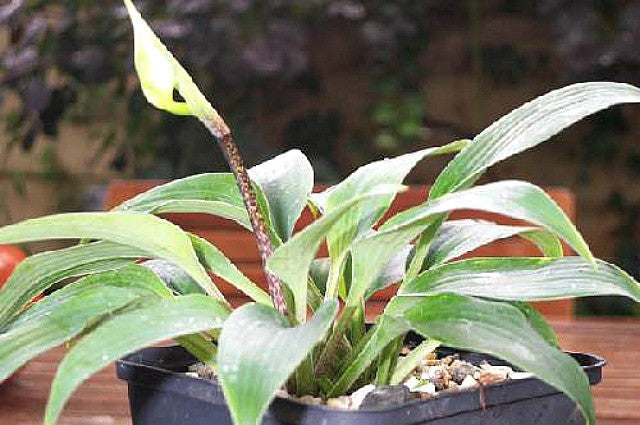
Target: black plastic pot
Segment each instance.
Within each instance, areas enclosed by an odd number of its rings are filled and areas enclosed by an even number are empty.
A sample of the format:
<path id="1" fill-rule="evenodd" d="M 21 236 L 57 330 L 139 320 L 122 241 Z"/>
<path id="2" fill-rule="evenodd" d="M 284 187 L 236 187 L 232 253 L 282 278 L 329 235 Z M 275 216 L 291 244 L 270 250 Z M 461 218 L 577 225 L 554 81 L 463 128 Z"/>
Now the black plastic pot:
<path id="1" fill-rule="evenodd" d="M 277 398 L 271 405 L 263 421 L 263 425 L 299 424 L 304 425 L 415 425 L 419 424 L 438 425 L 582 425 L 584 421 L 575 404 L 564 395 L 548 385 L 536 379 L 508 380 L 482 389 L 466 391 L 425 401 L 417 400 L 392 409 L 344 411 L 330 409 L 322 406 L 309 406 L 285 399 Z M 233 425 L 220 388 L 215 381 L 190 377 L 183 373 L 196 360 L 180 346 L 143 349 L 117 362 L 117 376 L 128 382 L 130 405 L 134 425 Z M 588 354 L 570 353 L 583 367 L 592 386 L 601 380 L 601 368 L 606 363 L 604 359 Z M 485 358 L 496 366 L 507 363 L 487 356 L 455 350 L 463 359 L 476 363 Z M 443 349 L 441 354 L 448 354 L 453 350 Z"/>

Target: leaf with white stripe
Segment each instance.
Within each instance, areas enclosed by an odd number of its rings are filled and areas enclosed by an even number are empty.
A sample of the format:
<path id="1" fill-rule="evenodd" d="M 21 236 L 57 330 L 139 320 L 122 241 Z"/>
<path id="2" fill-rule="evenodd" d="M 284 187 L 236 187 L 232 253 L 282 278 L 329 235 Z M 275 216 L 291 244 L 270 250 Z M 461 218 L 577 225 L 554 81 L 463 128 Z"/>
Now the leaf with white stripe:
<path id="1" fill-rule="evenodd" d="M 251 231 L 251 225 L 241 195 L 237 187 L 235 179 L 231 173 L 205 173 L 174 180 L 154 187 L 126 201 L 114 208 L 114 211 L 134 211 L 154 214 L 169 213 L 201 213 L 213 215 L 232 220 Z M 260 189 L 254 185 L 258 202 L 262 208 L 266 208 L 266 201 Z"/>
<path id="2" fill-rule="evenodd" d="M 640 102 L 640 89 L 628 84 L 608 82 L 590 82 L 575 84 L 553 91 L 528 102 L 504 116 L 480 133 L 449 163 L 436 180 L 431 190 L 430 197 L 436 198 L 448 193 L 472 185 L 487 168 L 504 159 L 540 144 L 567 127 L 587 116 L 616 104 Z"/>
<path id="3" fill-rule="evenodd" d="M 59 250 L 40 253 L 29 257 L 19 264 L 0 290 L 0 328 L 17 312 L 26 305 L 36 296 L 54 284 L 67 278 L 114 269 L 129 264 L 136 258 L 145 256 L 145 251 L 138 248 L 103 241 L 75 246 Z"/>
<path id="4" fill-rule="evenodd" d="M 189 234 L 192 244 L 200 262 L 206 270 L 220 277 L 257 302 L 268 305 L 272 305 L 271 299 L 266 292 L 247 277 L 214 245 L 204 239 L 192 234 Z"/>
<path id="5" fill-rule="evenodd" d="M 536 224 L 560 237 L 588 260 L 593 262 L 593 257 L 585 241 L 565 214 L 542 189 L 529 183 L 517 181 L 502 181 L 455 192 L 404 211 L 391 218 L 381 226 L 378 232 L 360 238 L 352 245 L 352 283 L 347 300 L 347 305 L 356 305 L 372 286 L 381 269 L 402 249 L 434 222 L 441 220 L 442 214 L 455 210 L 470 209 L 487 211 L 527 221 Z"/>
<path id="6" fill-rule="evenodd" d="M 482 220 L 465 219 L 448 221 L 443 224 L 431 242 L 425 264 L 426 269 L 449 261 L 497 240 L 504 239 L 515 236 L 520 236 L 527 238 L 539 236 L 538 246 L 545 255 L 551 257 L 562 256 L 562 247 L 559 241 L 550 233 L 532 226 L 513 226 L 501 225 Z"/>
<path id="7" fill-rule="evenodd" d="M 380 229 L 380 234 L 395 231 L 436 214 L 446 213 L 456 210 L 468 209 L 485 211 L 525 221 L 540 226 L 561 238 L 579 254 L 589 261 L 593 261 L 593 256 L 583 238 L 571 221 L 557 204 L 539 187 L 527 182 L 515 180 L 504 180 L 452 193 L 404 211 L 391 218 Z"/>
<path id="8" fill-rule="evenodd" d="M 146 213 L 132 212 L 85 212 L 52 215 L 25 221 L 0 228 L 0 244 L 11 244 L 50 239 L 100 239 L 141 249 L 152 256 L 170 260 L 181 267 L 210 295 L 224 302 L 224 297 L 213 283 L 198 260 L 187 234 L 178 227 L 167 221 Z"/>
<path id="9" fill-rule="evenodd" d="M 152 273 L 142 267 L 134 265 L 118 271 L 92 275 L 55 292 L 44 298 L 20 315 L 12 322 L 4 333 L 0 333 L 0 381 L 8 376 L 25 362 L 49 349 L 59 345 L 72 338 L 105 315 L 116 311 L 140 299 L 158 297 L 164 288 L 163 283 Z"/>
<path id="10" fill-rule="evenodd" d="M 590 263 L 579 257 L 545 258 L 492 257 L 463 260 L 439 266 L 424 272 L 403 287 L 398 293 L 403 296 L 420 296 L 430 294 L 454 292 L 462 294 L 503 300 L 524 301 L 538 301 L 590 296 L 613 295 L 626 296 L 640 303 L 640 285 L 632 278 L 616 266 L 597 259 L 595 269 Z"/>
<path id="11" fill-rule="evenodd" d="M 299 322 L 305 322 L 307 311 L 307 281 L 311 265 L 322 242 L 331 230 L 340 225 L 340 219 L 353 208 L 375 196 L 381 196 L 389 194 L 389 188 L 385 185 L 370 193 L 366 196 L 358 197 L 327 213 L 295 235 L 288 241 L 276 249 L 267 262 L 267 267 L 281 279 L 293 292 L 296 316 Z M 350 222 L 350 226 L 341 227 L 342 231 L 349 233 L 352 226 L 357 226 L 357 222 Z M 336 267 L 336 263 L 332 263 L 330 267 Z"/>

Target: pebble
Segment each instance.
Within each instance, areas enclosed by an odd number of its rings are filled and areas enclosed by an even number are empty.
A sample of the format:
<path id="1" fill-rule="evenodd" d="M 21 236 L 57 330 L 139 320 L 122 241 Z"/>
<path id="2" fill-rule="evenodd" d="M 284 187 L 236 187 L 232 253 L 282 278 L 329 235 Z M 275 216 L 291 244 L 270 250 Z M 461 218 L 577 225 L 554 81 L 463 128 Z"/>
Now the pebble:
<path id="1" fill-rule="evenodd" d="M 458 384 L 461 384 L 467 376 L 471 375 L 472 376 L 481 369 L 465 361 L 455 360 L 447 369 L 450 375 L 452 380 Z"/>
<path id="2" fill-rule="evenodd" d="M 448 387 L 438 392 L 437 395 L 444 395 L 454 393 L 456 393 L 460 391 L 460 389 L 459 385 L 452 381 L 451 380 Z"/>
<path id="3" fill-rule="evenodd" d="M 329 398 L 326 402 L 327 407 L 344 410 L 349 410 L 351 407 L 351 398 L 348 396 L 339 396 L 341 397 L 333 398 Z"/>
<path id="4" fill-rule="evenodd" d="M 417 368 L 404 380 L 403 384 L 409 391 L 422 399 L 426 399 L 463 390 L 473 389 L 483 385 L 488 385 L 508 379 L 525 379 L 534 375 L 522 372 L 514 372 L 512 368 L 508 366 L 492 365 L 485 361 L 478 366 L 462 359 L 456 354 L 437 359 L 434 352 L 422 359 Z"/>
<path id="5" fill-rule="evenodd" d="M 430 355 L 421 360 L 420 365 L 399 385 L 393 385 L 377 387 L 371 383 L 356 390 L 349 396 L 342 396 L 326 400 L 326 406 L 331 408 L 344 410 L 367 409 L 383 409 L 401 405 L 412 399 L 418 398 L 425 400 L 443 395 L 476 388 L 509 379 L 525 379 L 533 377 L 531 373 L 513 371 L 512 367 L 492 365 L 484 361 L 479 367 L 461 359 L 457 355 L 447 356 L 439 360 L 432 352 Z M 202 377 L 203 373 L 214 372 L 200 363 L 192 366 L 187 374 L 191 376 L 196 375 Z M 319 405 L 323 402 L 321 398 L 307 395 L 296 399 L 299 402 L 310 405 Z M 282 390 L 277 394 L 283 397 L 292 397 Z"/>
<path id="6" fill-rule="evenodd" d="M 362 403 L 365 397 L 376 388 L 374 384 L 370 384 L 362 387 L 351 394 L 351 407 L 354 409 L 358 409 Z"/>
<path id="7" fill-rule="evenodd" d="M 519 379 L 526 379 L 534 377 L 535 376 L 531 373 L 527 372 L 512 372 L 509 374 L 509 378 L 512 379 L 516 380 Z"/>
<path id="8" fill-rule="evenodd" d="M 457 360 L 458 355 L 452 355 L 442 358 L 440 361 L 441 364 L 447 366 L 451 365 L 455 360 Z"/>
<path id="9" fill-rule="evenodd" d="M 188 371 L 196 374 L 196 376 L 201 378 L 208 379 L 214 379 L 216 374 L 214 370 L 200 362 L 193 364 L 188 367 Z"/>
<path id="10" fill-rule="evenodd" d="M 401 405 L 412 398 L 410 391 L 405 385 L 392 385 L 388 386 L 377 387 L 366 395 L 360 406 L 361 409 L 382 409 Z"/>
<path id="11" fill-rule="evenodd" d="M 296 398 L 296 401 L 298 401 L 304 404 L 311 405 L 318 405 L 322 404 L 322 399 L 318 397 L 310 396 L 312 395 L 306 395 L 299 398 Z"/>
<path id="12" fill-rule="evenodd" d="M 438 391 L 446 389 L 449 385 L 451 377 L 447 370 L 445 366 L 433 366 L 428 369 L 427 374 L 428 380 L 433 383 Z"/>
<path id="13" fill-rule="evenodd" d="M 505 366 L 497 366 L 491 365 L 485 362 L 480 365 L 481 371 L 487 372 L 492 375 L 501 376 L 505 380 L 513 371 L 512 367 Z"/>
<path id="14" fill-rule="evenodd" d="M 412 390 L 420 385 L 420 380 L 416 377 L 412 375 L 402 384 L 405 386 L 411 390 Z"/>
<path id="15" fill-rule="evenodd" d="M 433 383 L 426 383 L 428 384 L 423 384 L 418 386 L 411 389 L 411 392 L 415 392 L 424 393 L 431 395 L 435 395 L 437 393 L 437 389 Z"/>
<path id="16" fill-rule="evenodd" d="M 462 390 L 475 388 L 479 385 L 477 381 L 471 375 L 467 375 L 461 383 L 460 385 L 460 389 Z"/>

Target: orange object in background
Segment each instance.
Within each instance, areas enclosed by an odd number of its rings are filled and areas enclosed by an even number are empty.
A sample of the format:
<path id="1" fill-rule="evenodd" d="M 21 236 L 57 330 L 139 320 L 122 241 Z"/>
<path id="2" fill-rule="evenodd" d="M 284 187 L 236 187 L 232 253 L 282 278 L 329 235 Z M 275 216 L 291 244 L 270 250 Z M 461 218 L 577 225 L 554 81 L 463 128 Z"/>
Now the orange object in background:
<path id="1" fill-rule="evenodd" d="M 17 247 L 8 245 L 0 245 L 0 288 L 9 277 L 19 262 L 26 258 L 26 254 L 22 250 Z"/>
<path id="2" fill-rule="evenodd" d="M 26 258 L 26 254 L 20 249 L 18 247 L 6 245 L 0 245 L 0 288 L 4 284 L 18 264 L 19 263 Z M 0 381 L 0 384 L 7 382 L 12 378 L 10 377 L 4 381 Z"/>

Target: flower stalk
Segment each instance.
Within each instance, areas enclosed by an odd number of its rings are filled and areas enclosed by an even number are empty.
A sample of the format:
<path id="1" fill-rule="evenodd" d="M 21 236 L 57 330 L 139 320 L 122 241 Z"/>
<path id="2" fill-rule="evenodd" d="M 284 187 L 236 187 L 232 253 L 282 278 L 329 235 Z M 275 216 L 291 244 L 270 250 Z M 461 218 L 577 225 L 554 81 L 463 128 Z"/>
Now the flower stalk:
<path id="1" fill-rule="evenodd" d="M 287 308 L 285 303 L 279 278 L 267 269 L 266 262 L 273 252 L 273 247 L 267 231 L 263 215 L 258 206 L 254 190 L 242 157 L 234 140 L 230 129 L 218 113 L 207 116 L 201 120 L 216 140 L 235 178 L 247 211 L 266 276 L 270 296 L 274 305 L 279 312 L 286 316 Z"/>
<path id="2" fill-rule="evenodd" d="M 266 261 L 271 256 L 273 249 L 262 214 L 257 205 L 256 196 L 242 158 L 233 139 L 230 128 L 202 93 L 187 72 L 166 48 L 153 32 L 130 0 L 124 0 L 134 28 L 134 62 L 143 93 L 149 102 L 158 108 L 177 115 L 190 115 L 199 119 L 215 138 L 235 178 L 247 211 L 266 275 L 270 296 L 275 307 L 285 316 L 287 311 L 279 279 L 266 268 Z M 176 101 L 173 97 L 174 90 L 178 91 L 185 101 Z"/>

